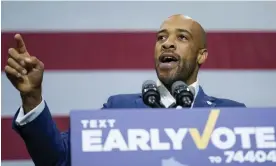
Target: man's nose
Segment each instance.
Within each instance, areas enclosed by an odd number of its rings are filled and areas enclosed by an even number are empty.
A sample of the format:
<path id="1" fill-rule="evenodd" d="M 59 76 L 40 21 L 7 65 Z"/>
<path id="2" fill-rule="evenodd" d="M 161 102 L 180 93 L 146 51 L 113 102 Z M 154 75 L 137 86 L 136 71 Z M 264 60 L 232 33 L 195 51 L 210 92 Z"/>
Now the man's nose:
<path id="1" fill-rule="evenodd" d="M 175 50 L 176 48 L 176 46 L 174 42 L 170 41 L 167 41 L 162 45 L 162 49 L 167 50 Z"/>

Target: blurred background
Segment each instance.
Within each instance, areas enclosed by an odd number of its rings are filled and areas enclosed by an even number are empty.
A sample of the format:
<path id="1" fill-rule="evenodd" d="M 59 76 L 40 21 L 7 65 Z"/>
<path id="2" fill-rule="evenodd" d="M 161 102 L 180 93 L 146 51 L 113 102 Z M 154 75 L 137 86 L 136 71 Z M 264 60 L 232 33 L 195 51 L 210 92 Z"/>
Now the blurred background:
<path id="1" fill-rule="evenodd" d="M 276 2 L 2 2 L 2 42 L 1 47 L 2 111 L 2 131 L 1 135 L 2 141 L 2 166 L 26 166 L 33 165 L 23 142 L 17 134 L 11 129 L 12 119 L 15 113 L 21 104 L 19 95 L 7 79 L 3 70 L 6 63 L 8 48 L 14 46 L 13 36 L 17 33 L 21 33 L 31 55 L 36 56 L 45 63 L 45 70 L 43 88 L 43 97 L 47 102 L 60 130 L 65 130 L 69 127 L 68 115 L 70 110 L 77 109 L 99 109 L 110 95 L 126 93 L 140 93 L 142 82 L 148 79 L 156 79 L 154 68 L 153 58 L 155 39 L 155 33 L 164 19 L 174 14 L 183 14 L 191 17 L 199 22 L 208 33 L 208 45 L 209 55 L 207 63 L 203 65 L 199 77 L 199 81 L 205 92 L 212 96 L 232 99 L 244 103 L 249 107 L 276 107 L 276 25 Z"/>

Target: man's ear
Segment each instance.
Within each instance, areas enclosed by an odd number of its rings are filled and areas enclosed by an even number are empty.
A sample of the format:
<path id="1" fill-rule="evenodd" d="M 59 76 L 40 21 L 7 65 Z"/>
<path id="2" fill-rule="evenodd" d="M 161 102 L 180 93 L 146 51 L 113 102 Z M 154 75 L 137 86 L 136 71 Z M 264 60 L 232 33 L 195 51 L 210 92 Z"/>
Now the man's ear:
<path id="1" fill-rule="evenodd" d="M 207 49 L 201 49 L 199 52 L 197 59 L 197 63 L 200 65 L 203 65 L 201 64 L 205 63 L 205 61 L 206 61 L 208 56 L 208 52 Z"/>

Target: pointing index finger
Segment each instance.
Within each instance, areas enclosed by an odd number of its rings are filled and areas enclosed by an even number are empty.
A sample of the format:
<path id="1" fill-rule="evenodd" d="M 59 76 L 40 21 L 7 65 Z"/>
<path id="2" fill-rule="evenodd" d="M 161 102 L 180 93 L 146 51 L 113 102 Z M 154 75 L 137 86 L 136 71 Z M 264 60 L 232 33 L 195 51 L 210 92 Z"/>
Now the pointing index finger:
<path id="1" fill-rule="evenodd" d="M 14 37 L 17 43 L 17 49 L 19 53 L 23 53 L 27 52 L 27 50 L 25 44 L 21 35 L 20 34 L 16 34 L 15 37 Z"/>

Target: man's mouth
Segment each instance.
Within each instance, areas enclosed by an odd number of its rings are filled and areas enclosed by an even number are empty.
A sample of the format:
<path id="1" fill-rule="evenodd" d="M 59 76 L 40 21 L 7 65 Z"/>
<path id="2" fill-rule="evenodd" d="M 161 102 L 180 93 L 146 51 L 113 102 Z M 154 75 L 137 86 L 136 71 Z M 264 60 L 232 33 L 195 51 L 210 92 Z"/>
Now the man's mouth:
<path id="1" fill-rule="evenodd" d="M 169 54 L 162 54 L 159 58 L 160 63 L 159 66 L 160 69 L 171 69 L 177 66 L 180 58 L 179 57 L 179 56 L 175 54 L 171 54 L 171 53 Z"/>

